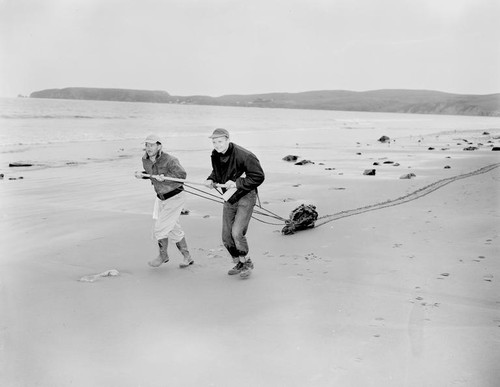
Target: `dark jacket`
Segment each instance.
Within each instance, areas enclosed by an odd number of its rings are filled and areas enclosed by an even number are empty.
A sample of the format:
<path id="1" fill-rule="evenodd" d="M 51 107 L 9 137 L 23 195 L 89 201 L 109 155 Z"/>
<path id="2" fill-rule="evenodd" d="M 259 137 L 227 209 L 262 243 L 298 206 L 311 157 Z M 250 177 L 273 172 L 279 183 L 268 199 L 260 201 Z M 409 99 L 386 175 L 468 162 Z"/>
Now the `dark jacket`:
<path id="1" fill-rule="evenodd" d="M 152 162 L 146 152 L 142 159 L 143 166 L 147 174 L 158 175 L 162 174 L 166 177 L 170 177 L 184 179 L 186 178 L 187 174 L 176 157 L 160 151 L 154 163 Z M 175 190 L 179 191 L 183 190 L 183 183 L 168 181 L 161 182 L 151 178 L 151 181 L 157 194 L 163 195 L 166 194 L 171 193 Z"/>
<path id="2" fill-rule="evenodd" d="M 263 170 L 258 159 L 253 153 L 242 147 L 231 142 L 227 151 L 223 154 L 213 150 L 211 156 L 212 167 L 213 169 L 208 179 L 216 183 L 224 184 L 229 180 L 236 182 L 237 192 L 227 201 L 232 204 L 236 202 L 242 197 L 262 184 L 265 178 Z"/>

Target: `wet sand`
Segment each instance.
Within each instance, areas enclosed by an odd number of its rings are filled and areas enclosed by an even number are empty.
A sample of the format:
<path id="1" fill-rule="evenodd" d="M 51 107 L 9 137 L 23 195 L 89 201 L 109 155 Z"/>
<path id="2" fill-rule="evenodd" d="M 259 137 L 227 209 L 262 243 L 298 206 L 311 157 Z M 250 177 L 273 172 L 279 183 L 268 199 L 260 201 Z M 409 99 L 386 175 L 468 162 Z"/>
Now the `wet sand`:
<path id="1" fill-rule="evenodd" d="M 133 171 L 140 169 L 141 146 L 130 141 L 87 144 L 54 144 L 1 155 L 2 165 L 9 161 L 29 161 L 37 165 L 30 168 L 4 168 L 0 189 L 2 199 L 0 291 L 0 379 L 4 386 L 456 386 L 494 386 L 500 379 L 500 284 L 499 200 L 500 154 L 490 149 L 500 144 L 500 129 L 491 129 L 487 135 L 481 130 L 393 136 L 388 144 L 377 141 L 385 132 L 353 131 L 339 143 L 321 131 L 278 140 L 264 141 L 247 134 L 233 140 L 255 152 L 266 170 L 266 180 L 259 192 L 263 207 L 285 218 L 301 203 L 316 205 L 319 215 L 318 227 L 287 236 L 281 235 L 282 221 L 257 217 L 275 225 L 252 220 L 248 235 L 255 270 L 247 281 L 225 274 L 234 265 L 221 245 L 220 234 L 222 205 L 190 194 L 186 206 L 190 214 L 180 217 L 195 264 L 186 269 L 179 269 L 180 253 L 170 246 L 171 261 L 156 270 L 146 264 L 157 253 L 151 236 L 153 191 L 148 182 L 133 179 Z M 202 181 L 209 173 L 210 143 L 205 149 L 170 140 L 167 148 L 184 164 L 191 180 Z M 301 167 L 281 160 L 291 153 L 314 162 Z M 98 277 L 93 283 L 78 279 L 110 270 L 119 271 L 117 276 Z M 396 200 L 422 191 L 425 187 L 430 191 L 404 203 Z M 362 174 L 366 169 L 376 169 L 375 177 Z M 325 217 L 345 212 L 350 216 Z M 373 206 L 369 211 L 348 212 Z M 413 172 L 411 180 L 400 178 Z M 478 150 L 463 150 L 472 145 Z"/>

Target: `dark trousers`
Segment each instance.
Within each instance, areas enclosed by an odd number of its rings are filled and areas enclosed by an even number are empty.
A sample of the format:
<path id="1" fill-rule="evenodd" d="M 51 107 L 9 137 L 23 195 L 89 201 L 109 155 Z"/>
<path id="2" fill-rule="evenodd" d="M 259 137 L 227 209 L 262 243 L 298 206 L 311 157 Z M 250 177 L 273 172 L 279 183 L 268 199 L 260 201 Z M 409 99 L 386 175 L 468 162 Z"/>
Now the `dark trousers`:
<path id="1" fill-rule="evenodd" d="M 224 245 L 232 257 L 234 258 L 247 255 L 249 250 L 246 234 L 256 201 L 257 195 L 256 190 L 250 192 L 241 198 L 236 203 L 232 204 L 226 202 L 224 203 L 222 220 L 222 240 Z"/>

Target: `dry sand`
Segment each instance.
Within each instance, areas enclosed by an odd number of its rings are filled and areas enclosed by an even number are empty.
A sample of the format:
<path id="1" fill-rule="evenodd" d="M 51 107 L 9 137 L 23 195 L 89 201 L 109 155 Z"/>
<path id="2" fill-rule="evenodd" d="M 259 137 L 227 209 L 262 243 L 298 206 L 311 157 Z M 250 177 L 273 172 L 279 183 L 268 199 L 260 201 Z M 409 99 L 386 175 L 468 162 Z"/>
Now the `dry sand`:
<path id="1" fill-rule="evenodd" d="M 321 223 L 319 227 L 289 236 L 280 235 L 281 226 L 252 221 L 248 235 L 255 269 L 248 281 L 226 275 L 232 265 L 220 242 L 221 204 L 190 195 L 186 206 L 190 214 L 181 218 L 195 263 L 187 269 L 177 268 L 182 256 L 172 247 L 170 262 L 155 270 L 146 264 L 157 252 L 151 236 L 153 192 L 148 182 L 133 179 L 133 172 L 140 168 L 141 148 L 134 143 L 55 144 L 1 156 L 3 167 L 9 161 L 32 160 L 45 164 L 27 169 L 4 168 L 5 178 L 0 183 L 2 220 L 0 234 L 0 385 L 5 386 L 456 386 L 497 386 L 500 379 L 500 292 L 499 193 L 500 167 L 479 174 L 463 175 L 500 162 L 500 152 L 491 152 L 491 145 L 500 145 L 500 130 L 470 131 L 421 137 L 404 135 L 389 145 L 376 141 L 383 133 L 352 132 L 351 145 L 331 148 L 335 140 L 308 135 L 281 148 L 274 143 L 261 145 L 249 135 L 236 141 L 259 155 L 268 176 L 259 193 L 264 207 L 284 217 L 301 203 L 315 204 L 321 217 L 389 201 L 387 207 Z M 204 150 L 192 151 L 172 140 L 176 155 L 187 168 L 190 179 L 202 181 L 209 173 L 209 143 Z M 453 176 L 460 176 L 411 201 L 397 205 L 391 201 Z M 299 167 L 281 160 L 283 156 L 295 153 L 316 163 Z M 81 277 L 117 269 L 119 276 L 98 277 L 95 282 L 80 282 Z M 464 151 L 465 140 L 485 144 L 474 151 Z M 377 176 L 363 176 L 364 169 L 376 168 Z M 398 178 L 410 172 L 417 176 L 408 180 Z"/>

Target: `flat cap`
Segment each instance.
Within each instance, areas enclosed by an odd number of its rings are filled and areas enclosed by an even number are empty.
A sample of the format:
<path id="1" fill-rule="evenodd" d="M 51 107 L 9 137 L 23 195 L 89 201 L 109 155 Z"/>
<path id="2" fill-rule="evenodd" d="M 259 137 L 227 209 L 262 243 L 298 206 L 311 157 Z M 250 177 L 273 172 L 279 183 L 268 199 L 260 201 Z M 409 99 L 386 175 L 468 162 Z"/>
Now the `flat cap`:
<path id="1" fill-rule="evenodd" d="M 149 134 L 144 141 L 146 143 L 153 143 L 151 144 L 158 143 L 162 143 L 161 139 L 158 135 L 154 134 Z"/>
<path id="2" fill-rule="evenodd" d="M 211 138 L 225 137 L 229 138 L 229 133 L 226 129 L 220 128 L 218 128 L 214 130 L 211 136 L 208 137 Z"/>

